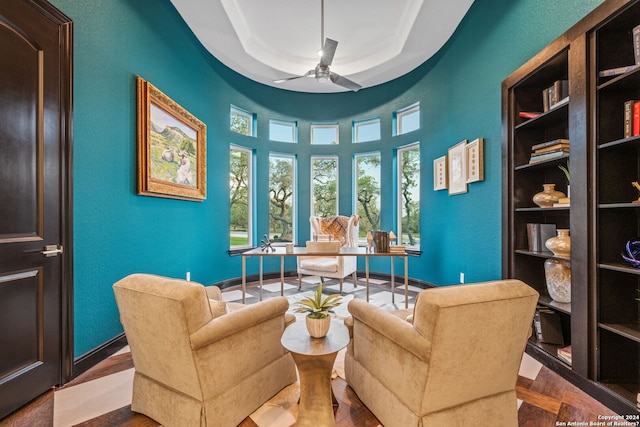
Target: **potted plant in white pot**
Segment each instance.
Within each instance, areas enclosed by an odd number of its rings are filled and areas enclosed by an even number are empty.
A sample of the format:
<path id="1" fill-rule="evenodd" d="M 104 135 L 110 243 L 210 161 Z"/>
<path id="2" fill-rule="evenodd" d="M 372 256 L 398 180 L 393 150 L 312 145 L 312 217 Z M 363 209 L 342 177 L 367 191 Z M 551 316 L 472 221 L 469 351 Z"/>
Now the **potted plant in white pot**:
<path id="1" fill-rule="evenodd" d="M 330 314 L 334 313 L 333 309 L 342 303 L 342 297 L 338 294 L 333 294 L 323 298 L 322 291 L 322 283 L 320 283 L 317 289 L 314 297 L 307 297 L 297 302 L 298 307 L 294 311 L 307 314 L 306 319 L 306 325 L 310 335 L 315 338 L 321 338 L 327 335 L 330 326 L 331 320 Z"/>

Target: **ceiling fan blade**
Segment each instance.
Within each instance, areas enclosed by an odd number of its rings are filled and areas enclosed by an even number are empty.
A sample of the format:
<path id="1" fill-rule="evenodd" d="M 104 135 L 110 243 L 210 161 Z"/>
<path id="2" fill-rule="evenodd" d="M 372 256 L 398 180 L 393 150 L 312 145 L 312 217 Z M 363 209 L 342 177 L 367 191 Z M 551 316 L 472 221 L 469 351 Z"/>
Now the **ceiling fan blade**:
<path id="1" fill-rule="evenodd" d="M 329 38 L 326 38 L 324 44 L 322 48 L 322 54 L 320 62 L 320 65 L 327 66 L 331 65 L 336 49 L 338 42 Z"/>
<path id="2" fill-rule="evenodd" d="M 284 82 L 293 80 L 301 78 L 308 77 L 315 75 L 315 70 L 309 70 L 308 72 L 303 75 L 286 78 L 279 79 L 272 81 L 275 83 L 284 83 Z"/>
<path id="3" fill-rule="evenodd" d="M 333 72 L 330 72 L 330 80 L 334 83 L 341 86 L 351 90 L 355 92 L 357 92 L 362 86 L 348 79 Z"/>

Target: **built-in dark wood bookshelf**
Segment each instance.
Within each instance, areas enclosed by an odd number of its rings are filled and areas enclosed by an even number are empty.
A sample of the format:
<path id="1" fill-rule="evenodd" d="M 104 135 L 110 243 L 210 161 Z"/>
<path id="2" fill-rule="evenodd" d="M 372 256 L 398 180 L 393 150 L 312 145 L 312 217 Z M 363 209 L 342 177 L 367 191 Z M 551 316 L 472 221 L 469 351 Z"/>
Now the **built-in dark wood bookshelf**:
<path id="1" fill-rule="evenodd" d="M 539 305 L 556 313 L 559 318 L 565 343 L 555 345 L 539 342 L 533 333 L 526 351 L 621 414 L 639 414 L 636 400 L 640 391 L 640 278 L 640 270 L 622 260 L 621 252 L 629 239 L 640 236 L 640 203 L 633 203 L 640 194 L 630 183 L 640 180 L 640 136 L 624 136 L 624 102 L 633 99 L 640 100 L 640 68 L 618 75 L 602 77 L 601 71 L 636 64 L 632 30 L 640 23 L 640 0 L 606 0 L 590 14 L 524 64 L 503 82 L 503 277 L 523 280 L 540 293 Z M 544 261 L 555 256 L 550 252 L 528 250 L 527 223 L 546 223 L 569 229 L 571 237 L 571 303 L 558 303 L 550 297 L 546 286 Z M 542 184 L 555 183 L 557 190 L 567 193 L 568 182 L 559 165 L 568 167 L 571 174 L 569 207 L 543 208 L 533 204 L 533 196 L 542 190 Z M 570 151 L 548 160 L 530 162 L 533 145 L 557 139 L 569 139 Z M 543 104 L 543 90 L 568 80 L 568 96 L 551 108 Z M 558 356 L 558 349 L 571 344 L 572 360 L 569 364 Z M 521 112 L 539 113 L 522 117 Z"/>

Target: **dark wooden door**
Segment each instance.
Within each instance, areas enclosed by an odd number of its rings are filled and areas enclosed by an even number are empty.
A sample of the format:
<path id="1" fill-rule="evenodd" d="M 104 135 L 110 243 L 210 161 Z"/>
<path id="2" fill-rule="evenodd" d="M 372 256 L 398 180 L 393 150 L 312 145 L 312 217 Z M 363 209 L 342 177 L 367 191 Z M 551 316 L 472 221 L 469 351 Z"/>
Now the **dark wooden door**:
<path id="1" fill-rule="evenodd" d="M 72 292 L 70 175 L 71 159 L 71 22 L 44 0 L 1 0 L 0 5 L 0 419 L 52 387 L 68 381 L 72 376 L 71 299 Z"/>

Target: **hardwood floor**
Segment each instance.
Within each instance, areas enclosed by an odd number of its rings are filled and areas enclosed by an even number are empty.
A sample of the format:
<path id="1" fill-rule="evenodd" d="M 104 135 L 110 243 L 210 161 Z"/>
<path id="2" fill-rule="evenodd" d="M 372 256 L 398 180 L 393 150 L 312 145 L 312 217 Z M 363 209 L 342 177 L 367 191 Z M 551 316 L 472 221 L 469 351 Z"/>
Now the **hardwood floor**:
<path id="1" fill-rule="evenodd" d="M 158 427 L 158 423 L 143 415 L 132 412 L 129 404 L 108 404 L 111 395 L 131 393 L 129 383 L 124 382 L 128 390 L 124 390 L 122 385 L 113 385 L 101 382 L 118 375 L 132 373 L 133 365 L 130 353 L 125 349 L 100 363 L 61 388 L 49 391 L 24 407 L 0 421 L 0 427 L 39 427 L 102 426 Z M 522 401 L 519 410 L 519 427 L 549 427 L 571 422 L 578 423 L 598 421 L 598 416 L 617 415 L 600 403 L 556 374 L 526 355 L 516 387 L 517 398 Z M 338 377 L 332 381 L 334 393 L 339 402 L 339 406 L 335 413 L 337 426 L 351 427 L 380 426 L 379 422 L 362 403 L 343 379 Z M 291 422 L 281 423 L 270 422 L 264 417 L 253 415 L 240 423 L 241 427 L 288 427 L 294 425 L 297 412 L 297 383 L 281 392 L 278 404 L 288 412 Z M 81 399 L 65 407 L 65 393 L 82 387 Z M 88 410 L 89 415 L 81 416 L 74 412 Z M 384 290 L 384 282 L 379 285 Z"/>

